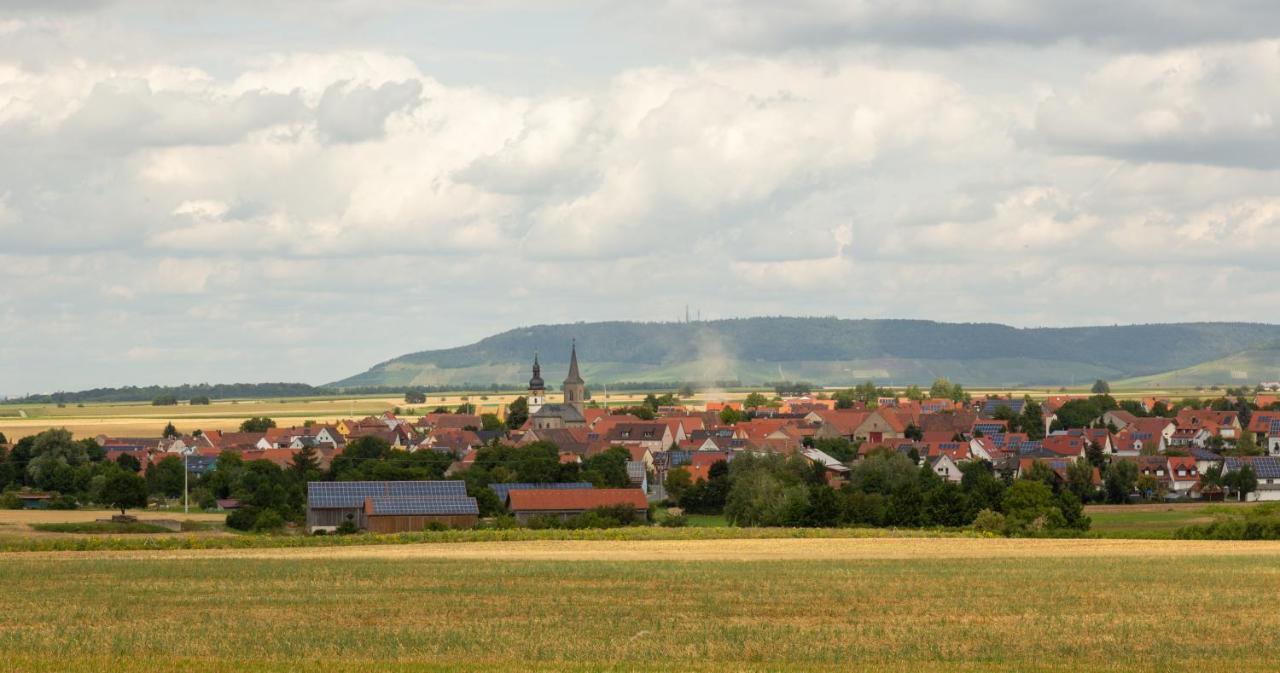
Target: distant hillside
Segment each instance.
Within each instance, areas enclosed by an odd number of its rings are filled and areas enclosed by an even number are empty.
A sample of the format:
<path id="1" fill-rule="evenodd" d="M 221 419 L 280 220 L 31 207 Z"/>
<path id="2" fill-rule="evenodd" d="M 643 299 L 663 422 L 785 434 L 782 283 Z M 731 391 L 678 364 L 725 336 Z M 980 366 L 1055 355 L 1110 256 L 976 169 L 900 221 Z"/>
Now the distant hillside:
<path id="1" fill-rule="evenodd" d="M 378 364 L 366 372 L 329 384 L 336 387 L 388 385 L 442 385 L 489 382 L 524 385 L 534 351 L 539 352 L 548 384 L 558 384 L 567 369 L 570 339 L 577 339 L 583 374 L 590 384 L 626 382 L 741 381 L 747 385 L 796 379 L 824 385 L 852 384 L 870 379 L 887 384 L 927 384 L 941 375 L 971 386 L 1080 384 L 1098 378 L 1116 380 L 1178 370 L 1280 342 L 1280 326 L 1248 323 L 1194 323 L 1093 327 L 1020 329 L 1003 325 L 975 323 L 956 324 L 917 320 L 860 320 L 777 317 L 686 323 L 609 322 L 535 326 L 511 330 L 462 347 L 409 354 Z"/>
<path id="2" fill-rule="evenodd" d="M 1165 387 L 1221 384 L 1227 387 L 1264 382 L 1280 381 L 1280 344 L 1272 346 L 1248 350 L 1176 370 L 1118 381 L 1114 385 L 1128 387 Z"/>

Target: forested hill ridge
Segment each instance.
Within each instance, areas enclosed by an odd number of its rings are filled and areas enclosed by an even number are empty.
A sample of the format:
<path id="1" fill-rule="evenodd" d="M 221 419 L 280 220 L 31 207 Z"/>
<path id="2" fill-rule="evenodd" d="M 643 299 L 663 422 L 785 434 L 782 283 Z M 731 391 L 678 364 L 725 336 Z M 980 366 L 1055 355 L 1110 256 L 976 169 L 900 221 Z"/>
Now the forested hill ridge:
<path id="1" fill-rule="evenodd" d="M 941 376 L 972 386 L 1019 385 L 1071 385 L 1102 378 L 1114 381 L 1136 376 L 1157 384 L 1163 372 L 1196 372 L 1195 365 L 1255 351 L 1272 352 L 1280 341 L 1280 326 L 1255 323 L 1187 323 L 1055 328 L 1018 328 L 992 323 L 945 323 L 921 320 L 899 320 L 773 317 L 675 323 L 606 322 L 532 326 L 507 331 L 465 346 L 409 354 L 378 364 L 366 372 L 329 384 L 334 387 L 417 385 L 448 385 L 463 382 L 524 384 L 534 352 L 539 353 L 546 382 L 557 385 L 567 369 L 570 340 L 576 338 L 583 375 L 592 385 L 627 382 L 737 381 L 747 385 L 783 381 L 805 381 L 822 385 L 844 385 L 872 379 L 883 384 L 927 384 Z M 1168 381 L 1173 384 L 1257 382 L 1265 373 L 1231 371 L 1232 381 Z"/>

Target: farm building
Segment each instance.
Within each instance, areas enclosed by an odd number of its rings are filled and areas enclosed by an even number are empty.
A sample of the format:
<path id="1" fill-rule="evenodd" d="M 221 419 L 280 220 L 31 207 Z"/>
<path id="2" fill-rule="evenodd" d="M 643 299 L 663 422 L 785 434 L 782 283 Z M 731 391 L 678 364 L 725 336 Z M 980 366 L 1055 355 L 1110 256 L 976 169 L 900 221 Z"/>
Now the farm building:
<path id="1" fill-rule="evenodd" d="M 505 504 L 509 493 L 514 490 L 547 490 L 558 489 L 563 490 L 567 489 L 572 490 L 591 489 L 595 487 L 589 482 L 536 483 L 524 482 L 514 483 L 493 483 L 488 486 L 497 496 L 499 501 Z"/>
<path id="2" fill-rule="evenodd" d="M 308 482 L 307 531 L 334 530 L 348 520 L 358 528 L 378 532 L 420 531 L 434 522 L 458 528 L 474 525 L 478 517 L 478 507 L 475 499 L 467 496 L 464 483 L 460 481 L 364 481 L 360 482 Z"/>
<path id="3" fill-rule="evenodd" d="M 539 516 L 550 516 L 562 519 L 583 514 L 590 509 L 627 505 L 634 507 L 638 516 L 642 518 L 647 516 L 648 504 L 644 491 L 637 489 L 528 489 L 524 490 L 513 490 L 508 493 L 507 503 L 511 512 L 521 524 L 527 524 L 531 518 Z"/>

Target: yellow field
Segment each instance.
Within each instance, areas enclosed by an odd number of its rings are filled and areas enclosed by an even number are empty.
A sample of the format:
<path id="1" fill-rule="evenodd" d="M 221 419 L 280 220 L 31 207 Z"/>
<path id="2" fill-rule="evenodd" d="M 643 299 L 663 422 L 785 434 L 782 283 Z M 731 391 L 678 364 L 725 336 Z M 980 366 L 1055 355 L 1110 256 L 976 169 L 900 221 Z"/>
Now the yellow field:
<path id="1" fill-rule="evenodd" d="M 916 673 L 951 671 L 1080 671 L 1273 670 L 1280 653 L 1280 616 L 1269 603 L 1280 583 L 1280 543 L 896 538 L 840 539 L 471 543 L 349 548 L 151 552 L 27 553 L 0 556 L 0 670 L 149 672 L 161 670 L 240 671 L 894 671 Z"/>
<path id="2" fill-rule="evenodd" d="M 466 401 L 476 406 L 479 413 L 499 413 L 519 395 L 513 394 L 465 394 L 429 395 L 425 404 L 406 404 L 402 397 L 355 397 L 349 398 L 216 401 L 209 405 L 153 406 L 147 403 L 87 404 L 82 408 L 72 404 L 60 408 L 55 405 L 13 405 L 0 407 L 0 431 L 12 440 L 56 427 L 65 427 L 78 438 L 93 437 L 102 434 L 117 436 L 159 436 L 170 421 L 182 432 L 196 430 L 236 430 L 244 419 L 255 416 L 265 416 L 275 419 L 280 426 L 300 424 L 304 421 L 332 422 L 342 418 L 358 418 L 382 413 L 400 408 L 404 417 L 413 419 L 438 407 L 455 409 Z M 610 404 L 636 403 L 644 398 L 642 394 L 609 395 Z M 411 407 L 417 415 L 406 413 Z"/>

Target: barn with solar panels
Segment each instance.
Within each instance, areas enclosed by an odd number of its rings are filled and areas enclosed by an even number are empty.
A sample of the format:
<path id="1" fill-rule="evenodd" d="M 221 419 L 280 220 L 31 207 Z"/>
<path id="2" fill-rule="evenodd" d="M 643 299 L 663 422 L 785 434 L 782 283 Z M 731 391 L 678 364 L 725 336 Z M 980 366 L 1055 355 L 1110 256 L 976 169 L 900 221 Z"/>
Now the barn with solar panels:
<path id="1" fill-rule="evenodd" d="M 468 496 L 462 481 L 362 481 L 358 482 L 308 482 L 307 531 L 312 532 L 319 530 L 334 531 L 347 520 L 359 529 L 382 533 L 420 531 L 436 523 L 452 527 L 469 527 L 475 525 L 479 512 L 476 500 Z"/>

